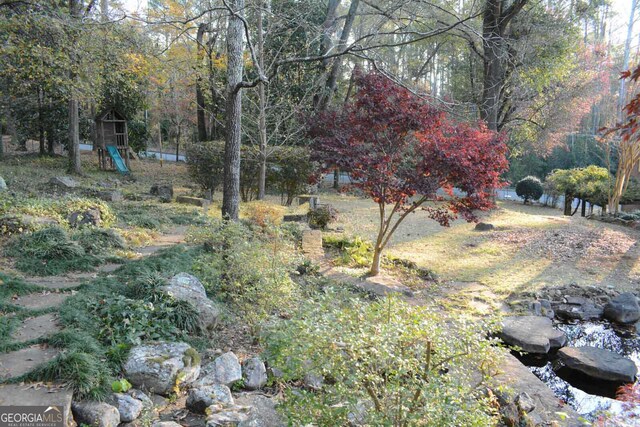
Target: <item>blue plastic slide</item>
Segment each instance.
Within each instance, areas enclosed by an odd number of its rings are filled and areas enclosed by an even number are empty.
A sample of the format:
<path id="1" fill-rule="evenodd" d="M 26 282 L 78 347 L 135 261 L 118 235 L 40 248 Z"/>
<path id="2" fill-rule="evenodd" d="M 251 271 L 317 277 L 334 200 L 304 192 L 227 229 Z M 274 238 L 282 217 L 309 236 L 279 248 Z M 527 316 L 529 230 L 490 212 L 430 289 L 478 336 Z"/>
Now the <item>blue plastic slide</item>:
<path id="1" fill-rule="evenodd" d="M 106 147 L 118 171 L 123 174 L 128 174 L 129 171 L 124 161 L 116 147 L 117 146 L 108 145 Z"/>

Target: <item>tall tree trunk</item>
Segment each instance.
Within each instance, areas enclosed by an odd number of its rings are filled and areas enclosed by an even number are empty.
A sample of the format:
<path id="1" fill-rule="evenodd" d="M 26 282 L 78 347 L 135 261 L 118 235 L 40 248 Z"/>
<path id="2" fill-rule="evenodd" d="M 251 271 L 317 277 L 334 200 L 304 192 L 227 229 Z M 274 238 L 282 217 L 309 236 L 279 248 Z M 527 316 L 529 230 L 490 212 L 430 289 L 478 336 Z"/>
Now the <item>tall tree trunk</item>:
<path id="1" fill-rule="evenodd" d="M 243 21 L 234 14 L 229 17 L 227 33 L 227 91 L 226 114 L 226 135 L 224 161 L 224 171 L 222 217 L 233 221 L 239 220 L 240 186 L 240 171 L 242 94 L 240 86 L 243 74 Z M 242 13 L 244 6 L 244 0 L 231 0 L 230 4 L 235 13 Z"/>
<path id="2" fill-rule="evenodd" d="M 337 82 L 340 72 L 342 64 L 342 56 L 339 56 L 333 59 L 332 66 L 326 81 L 324 91 L 320 98 L 317 107 L 318 112 L 326 109 L 330 102 L 336 89 Z M 336 52 L 342 52 L 346 47 L 347 43 L 357 12 L 359 5 L 359 0 L 351 0 L 350 6 L 341 34 L 338 44 L 336 47 Z"/>
<path id="3" fill-rule="evenodd" d="M 38 122 L 39 144 L 39 155 L 46 155 L 45 138 L 45 133 L 43 111 L 43 98 L 44 96 L 42 88 L 38 88 Z"/>
<path id="4" fill-rule="evenodd" d="M 69 157 L 69 173 L 82 174 L 79 144 L 80 144 L 79 137 L 79 111 L 78 100 L 73 97 L 69 101 L 69 139 L 68 143 Z"/>
<path id="5" fill-rule="evenodd" d="M 47 144 L 47 151 L 50 156 L 53 156 L 55 153 L 55 125 L 49 116 L 46 122 Z M 48 108 L 49 112 L 53 111 L 54 106 L 50 97 L 48 103 Z"/>
<path id="6" fill-rule="evenodd" d="M 627 29 L 627 34 L 624 47 L 623 61 L 622 70 L 627 70 L 629 67 L 631 41 L 633 34 L 633 28 L 635 15 L 635 11 L 637 7 L 637 0 L 631 0 L 631 9 Z M 626 79 L 619 79 L 619 96 L 617 108 L 617 117 L 619 122 L 622 122 L 623 118 L 623 108 L 626 103 Z"/>
<path id="7" fill-rule="evenodd" d="M 481 117 L 492 131 L 500 129 L 499 116 L 502 93 L 506 80 L 506 68 L 508 57 L 507 43 L 505 39 L 506 29 L 510 22 L 519 12 L 528 0 L 516 0 L 507 7 L 508 0 L 486 0 L 483 16 L 483 35 L 482 39 L 484 72 L 483 77 L 483 90 L 480 108 Z"/>
<path id="8" fill-rule="evenodd" d="M 258 190 L 257 199 L 262 200 L 265 198 L 266 188 L 267 152 L 267 144 L 266 107 L 267 102 L 265 85 L 262 81 L 258 86 L 259 98 L 259 121 L 258 125 L 259 139 L 259 165 Z M 263 12 L 264 2 L 260 0 L 258 13 L 257 32 L 257 40 L 258 60 L 260 68 L 264 70 L 264 37 Z"/>
<path id="9" fill-rule="evenodd" d="M 176 143 L 176 156 L 175 158 L 176 164 L 179 160 L 180 145 L 181 133 L 181 127 L 179 124 L 177 128 Z"/>
<path id="10" fill-rule="evenodd" d="M 69 138 L 68 142 L 69 160 L 69 173 L 82 174 L 81 164 L 79 144 L 80 144 L 79 133 L 79 103 L 73 88 L 72 89 L 68 104 L 69 106 Z M 79 15 L 80 14 L 78 0 L 69 0 L 69 9 L 73 23 L 77 24 Z M 77 78 L 74 72 L 70 70 L 70 75 L 69 77 L 72 82 Z M 71 63 L 74 64 L 76 59 L 72 46 Z"/>
<path id="11" fill-rule="evenodd" d="M 200 68 L 202 64 L 204 48 L 203 41 L 204 33 L 208 27 L 208 23 L 200 23 L 198 27 L 196 41 L 197 39 L 197 58 L 198 60 L 197 65 L 196 94 L 198 141 L 202 142 L 208 139 L 206 123 L 205 108 L 204 109 L 205 101 L 202 85 L 202 79 L 200 71 Z"/>

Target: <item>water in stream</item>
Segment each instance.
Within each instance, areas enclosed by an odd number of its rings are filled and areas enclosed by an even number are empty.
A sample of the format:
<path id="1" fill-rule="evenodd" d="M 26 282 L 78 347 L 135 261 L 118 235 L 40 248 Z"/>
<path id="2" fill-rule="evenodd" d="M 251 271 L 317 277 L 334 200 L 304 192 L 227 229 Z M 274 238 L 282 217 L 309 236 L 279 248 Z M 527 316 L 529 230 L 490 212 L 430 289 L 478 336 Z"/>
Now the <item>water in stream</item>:
<path id="1" fill-rule="evenodd" d="M 621 384 L 612 383 L 590 379 L 579 373 L 564 367 L 553 355 L 549 358 L 539 359 L 527 357 L 522 360 L 535 375 L 548 385 L 554 392 L 557 397 L 566 402 L 587 419 L 593 420 L 597 412 L 603 411 L 609 411 L 613 413 L 620 413 L 624 410 L 622 402 L 615 400 L 616 390 Z M 601 322 L 596 323 L 585 322 L 576 324 L 561 324 L 556 326 L 567 335 L 567 345 L 576 347 L 591 346 L 610 350 L 633 360 L 640 370 L 640 340 L 634 327 L 627 330 L 616 330 L 609 323 Z M 640 408 L 635 410 L 640 412 Z"/>

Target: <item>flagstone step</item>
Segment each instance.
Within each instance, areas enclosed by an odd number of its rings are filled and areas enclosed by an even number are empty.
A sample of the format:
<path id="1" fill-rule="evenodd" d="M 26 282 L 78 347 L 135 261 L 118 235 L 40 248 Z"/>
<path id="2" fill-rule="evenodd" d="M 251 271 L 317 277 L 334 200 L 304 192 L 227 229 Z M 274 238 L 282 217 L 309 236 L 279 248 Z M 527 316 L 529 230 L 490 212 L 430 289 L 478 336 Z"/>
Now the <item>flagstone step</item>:
<path id="1" fill-rule="evenodd" d="M 71 293 L 57 293 L 46 291 L 38 293 L 35 293 L 17 297 L 11 301 L 12 304 L 23 308 L 34 310 L 60 306 L 66 299 L 72 295 Z"/>
<path id="2" fill-rule="evenodd" d="M 63 416 L 63 425 L 69 427 L 75 425 L 71 412 L 71 406 L 73 395 L 71 390 L 60 385 L 45 385 L 41 383 L 34 383 L 30 384 L 10 384 L 0 385 L 0 407 L 4 407 L 2 411 L 10 411 L 12 406 L 40 406 L 45 407 L 42 411 L 46 410 L 48 414 L 57 414 L 59 410 Z"/>
<path id="3" fill-rule="evenodd" d="M 10 378 L 18 377 L 31 371 L 37 367 L 53 359 L 59 354 L 59 350 L 42 345 L 35 345 L 29 347 L 8 353 L 0 354 L 0 380 L 6 380 Z M 0 394 L 0 402 L 1 400 L 1 392 Z"/>
<path id="4" fill-rule="evenodd" d="M 25 342 L 51 335 L 57 332 L 61 331 L 61 327 L 56 323 L 58 319 L 56 314 L 50 313 L 44 315 L 28 318 L 22 321 L 21 325 L 12 332 L 11 337 L 15 342 Z"/>

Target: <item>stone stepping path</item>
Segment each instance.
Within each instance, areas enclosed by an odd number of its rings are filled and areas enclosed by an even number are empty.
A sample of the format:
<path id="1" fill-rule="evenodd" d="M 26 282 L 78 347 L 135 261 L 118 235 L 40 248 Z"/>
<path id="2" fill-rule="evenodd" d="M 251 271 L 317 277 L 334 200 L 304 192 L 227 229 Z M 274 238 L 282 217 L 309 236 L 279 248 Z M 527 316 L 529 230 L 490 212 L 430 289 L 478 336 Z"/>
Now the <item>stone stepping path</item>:
<path id="1" fill-rule="evenodd" d="M 86 282 L 89 277 L 85 277 L 83 273 L 83 277 L 71 276 L 56 276 L 34 277 L 24 277 L 22 278 L 25 282 L 33 284 L 53 290 L 61 290 L 74 288 L 79 286 Z"/>
<path id="2" fill-rule="evenodd" d="M 61 331 L 60 327 L 57 323 L 57 315 L 53 313 L 25 319 L 19 327 L 11 333 L 11 338 L 16 342 L 24 342 L 33 340 L 48 336 Z"/>
<path id="3" fill-rule="evenodd" d="M 138 253 L 144 256 L 148 256 L 153 254 L 163 249 L 179 244 L 185 243 L 185 234 L 188 228 L 189 227 L 183 226 L 174 228 L 170 233 L 164 234 L 158 238 L 154 240 L 154 244 L 149 246 L 138 248 L 136 250 Z"/>
<path id="4" fill-rule="evenodd" d="M 22 277 L 25 282 L 43 287 L 45 290 L 14 298 L 10 303 L 28 310 L 39 310 L 58 307 L 68 298 L 77 292 L 70 290 L 93 280 L 101 273 L 109 274 L 120 268 L 123 264 L 107 263 L 93 272 L 71 273 L 59 276 L 32 276 Z M 70 409 L 73 392 L 60 386 L 52 386 L 36 383 L 28 385 L 0 385 L 0 405 L 61 405 L 67 420 L 71 420 Z M 0 381 L 8 380 L 28 373 L 43 364 L 53 359 L 59 354 L 59 350 L 43 345 L 32 345 L 16 351 L 0 354 Z M 62 330 L 56 312 L 27 318 L 15 328 L 10 337 L 13 343 L 24 343 L 49 336 Z M 155 241 L 154 245 L 137 250 L 145 255 L 151 255 L 159 250 L 184 242 L 185 227 L 178 227 Z"/>
<path id="5" fill-rule="evenodd" d="M 41 293 L 36 293 L 18 297 L 12 301 L 12 304 L 26 309 L 35 310 L 43 309 L 60 306 L 66 299 L 72 295 L 71 293 L 54 293 L 45 291 Z"/>
<path id="6" fill-rule="evenodd" d="M 5 380 L 23 375 L 31 371 L 38 366 L 51 360 L 59 354 L 58 350 L 41 345 L 35 345 L 23 349 L 3 354 L 0 354 L 0 380 Z M 2 400 L 2 394 L 0 391 L 0 403 Z"/>

